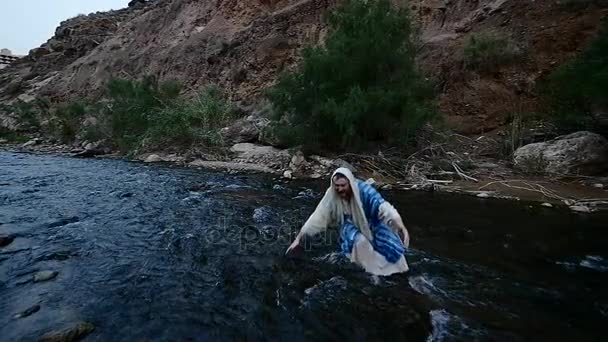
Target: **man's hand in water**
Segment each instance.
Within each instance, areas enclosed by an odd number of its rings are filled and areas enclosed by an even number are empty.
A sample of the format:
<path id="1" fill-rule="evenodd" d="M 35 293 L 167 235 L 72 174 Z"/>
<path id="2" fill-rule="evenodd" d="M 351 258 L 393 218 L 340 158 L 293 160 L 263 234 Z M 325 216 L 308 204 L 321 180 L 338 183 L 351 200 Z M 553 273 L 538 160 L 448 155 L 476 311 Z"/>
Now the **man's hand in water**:
<path id="1" fill-rule="evenodd" d="M 409 248 L 410 240 L 409 232 L 408 231 L 402 221 L 400 217 L 396 219 L 389 221 L 389 224 L 393 229 L 399 236 L 403 243 L 404 247 Z"/>
<path id="2" fill-rule="evenodd" d="M 302 249 L 301 241 L 300 240 L 300 236 L 297 236 L 296 238 L 288 248 L 285 253 L 285 255 L 289 255 L 295 253 L 293 252 L 297 252 L 299 253 Z"/>
<path id="3" fill-rule="evenodd" d="M 403 242 L 405 248 L 409 248 L 410 241 L 410 237 L 408 232 L 404 225 L 402 226 L 399 232 L 399 235 Z"/>

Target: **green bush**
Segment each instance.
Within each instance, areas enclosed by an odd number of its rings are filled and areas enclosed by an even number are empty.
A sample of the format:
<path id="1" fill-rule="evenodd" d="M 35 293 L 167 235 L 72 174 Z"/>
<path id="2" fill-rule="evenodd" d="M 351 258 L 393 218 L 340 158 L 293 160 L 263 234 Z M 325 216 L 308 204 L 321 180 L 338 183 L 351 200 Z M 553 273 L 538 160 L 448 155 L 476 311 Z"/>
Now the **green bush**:
<path id="1" fill-rule="evenodd" d="M 48 115 L 48 104 L 47 100 L 37 99 L 36 100 L 29 102 L 18 100 L 12 105 L 0 104 L 0 111 L 8 114 L 12 113 L 16 115 L 16 118 L 20 124 L 24 124 L 26 129 L 33 130 L 39 129 L 41 125 L 40 120 L 42 117 Z"/>
<path id="2" fill-rule="evenodd" d="M 0 127 L 0 139 L 3 139 L 11 143 L 24 143 L 30 140 L 30 138 L 22 133 L 16 132 L 5 127 Z"/>
<path id="3" fill-rule="evenodd" d="M 53 130 L 57 138 L 64 143 L 68 143 L 74 141 L 80 129 L 82 120 L 87 110 L 85 104 L 80 102 L 73 102 L 68 104 L 57 107 L 54 112 Z"/>
<path id="4" fill-rule="evenodd" d="M 182 100 L 174 102 L 171 106 L 166 106 L 152 113 L 149 119 L 149 127 L 146 133 L 146 144 L 153 146 L 160 146 L 175 145 L 188 146 L 197 143 L 202 143 L 208 145 L 216 145 L 221 143 L 220 129 L 225 126 L 234 115 L 234 111 L 231 105 L 223 99 L 218 88 L 214 87 L 209 87 L 195 98 L 191 100 Z"/>
<path id="5" fill-rule="evenodd" d="M 32 129 L 36 129 L 40 127 L 40 123 L 37 112 L 37 107 L 32 103 L 27 103 L 22 101 L 18 101 L 14 107 L 17 114 L 19 118 L 19 120 L 27 125 Z"/>
<path id="6" fill-rule="evenodd" d="M 223 98 L 219 89 L 215 87 L 209 87 L 192 99 L 180 96 L 181 87 L 175 82 L 158 83 L 154 78 L 146 78 L 141 82 L 118 79 L 109 82 L 108 87 L 107 102 L 99 104 L 105 108 L 100 110 L 109 121 L 108 130 L 114 144 L 123 152 L 134 152 L 141 148 L 148 149 L 165 148 L 169 146 L 189 146 L 193 144 L 213 145 L 221 143 L 220 129 L 226 125 L 233 116 L 234 111 L 230 103 Z M 103 120 L 99 118 L 103 124 L 86 128 L 85 135 L 92 136 L 99 136 L 104 134 L 104 127 Z"/>
<path id="7" fill-rule="evenodd" d="M 466 69 L 475 70 L 480 72 L 489 73 L 495 72 L 501 66 L 509 64 L 516 60 L 521 55 L 521 51 L 513 41 L 507 37 L 497 33 L 491 32 L 484 32 L 469 35 L 465 42 L 464 49 L 464 62 Z"/>
<path id="8" fill-rule="evenodd" d="M 431 89 L 419 75 L 415 67 L 415 51 L 412 41 L 412 28 L 408 11 L 404 9 L 394 9 L 388 0 L 349 0 L 328 16 L 330 30 L 324 46 L 307 48 L 303 52 L 303 60 L 294 72 L 282 75 L 277 84 L 268 91 L 268 96 L 273 104 L 281 125 L 275 129 L 280 138 L 289 145 L 301 144 L 334 149 L 360 145 L 370 141 L 405 142 L 414 137 L 414 131 L 432 117 L 434 113 L 430 104 Z"/>
<path id="9" fill-rule="evenodd" d="M 73 142 L 77 137 L 91 142 L 108 138 L 121 152 L 135 153 L 139 148 L 165 148 L 169 146 L 187 146 L 197 143 L 209 145 L 221 143 L 220 129 L 229 123 L 235 112 L 231 104 L 223 98 L 218 88 L 210 87 L 191 100 L 180 96 L 181 87 L 175 82 L 158 83 L 154 78 L 148 77 L 140 81 L 134 81 L 122 79 L 114 79 L 109 82 L 104 99 L 93 103 L 87 103 L 76 101 L 57 106 L 51 111 L 48 101 L 40 100 L 30 103 L 19 102 L 13 106 L 0 105 L 0 110 L 10 113 L 16 112 L 22 122 L 30 122 L 38 127 L 40 118 L 49 117 L 44 128 L 48 133 L 64 143 Z M 84 126 L 85 117 L 95 118 Z"/>
<path id="10" fill-rule="evenodd" d="M 119 149 L 123 151 L 127 151 L 137 147 L 143 137 L 146 133 L 149 127 L 149 117 L 154 113 L 174 104 L 180 93 L 180 87 L 175 83 L 171 82 L 160 84 L 153 78 L 149 77 L 140 82 L 122 79 L 113 79 L 108 83 L 107 94 L 109 101 L 107 108 L 107 115 L 109 116 L 112 139 Z"/>
<path id="11" fill-rule="evenodd" d="M 608 21 L 604 21 L 599 35 L 581 55 L 573 60 L 561 66 L 550 75 L 544 87 L 544 93 L 551 106 L 553 116 L 558 127 L 565 133 L 583 129 L 587 129 L 607 134 L 605 126 L 600 125 L 600 118 L 594 115 L 594 111 L 608 111 Z"/>

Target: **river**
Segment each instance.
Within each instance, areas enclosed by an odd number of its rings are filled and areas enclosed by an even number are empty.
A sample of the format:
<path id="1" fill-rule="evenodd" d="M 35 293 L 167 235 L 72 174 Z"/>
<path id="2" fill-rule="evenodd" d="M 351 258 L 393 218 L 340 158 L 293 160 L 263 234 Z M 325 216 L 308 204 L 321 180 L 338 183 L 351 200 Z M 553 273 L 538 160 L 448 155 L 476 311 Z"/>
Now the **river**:
<path id="1" fill-rule="evenodd" d="M 530 203 L 429 193 L 388 191 L 382 194 L 399 209 L 413 239 L 407 258 L 412 270 L 407 274 L 381 278 L 368 275 L 339 256 L 335 231 L 314 240 L 302 256 L 289 258 L 282 256 L 291 238 L 314 208 L 327 182 L 296 181 L 288 182 L 263 175 L 235 174 L 107 159 L 79 159 L 50 155 L 21 154 L 6 150 L 0 152 L 0 233 L 16 235 L 14 242 L 0 249 L 0 340 L 35 340 L 44 333 L 84 320 L 97 326 L 85 341 L 180 340 L 285 340 L 296 341 L 334 339 L 368 340 L 448 341 L 601 340 L 608 317 L 608 213 L 580 214 Z M 55 278 L 42 282 L 32 282 L 33 273 L 46 270 L 59 272 Z M 14 315 L 37 304 L 41 309 L 22 319 Z"/>

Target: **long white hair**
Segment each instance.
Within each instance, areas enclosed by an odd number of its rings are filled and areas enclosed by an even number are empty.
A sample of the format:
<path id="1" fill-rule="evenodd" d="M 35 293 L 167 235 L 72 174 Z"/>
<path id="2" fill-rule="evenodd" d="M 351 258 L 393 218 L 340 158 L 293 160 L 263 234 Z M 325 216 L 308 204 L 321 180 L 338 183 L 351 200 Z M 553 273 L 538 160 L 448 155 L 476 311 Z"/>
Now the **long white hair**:
<path id="1" fill-rule="evenodd" d="M 327 225 L 338 225 L 343 223 L 345 213 L 350 213 L 352 218 L 353 223 L 368 240 L 372 241 L 373 237 L 361 202 L 357 180 L 348 168 L 341 167 L 335 170 L 332 175 L 329 187 L 313 213 L 302 227 L 302 230 L 309 235 L 313 235 L 326 229 Z M 342 199 L 336 191 L 334 185 L 334 179 L 336 175 L 342 175 L 348 179 L 352 192 L 352 196 L 349 201 Z"/>

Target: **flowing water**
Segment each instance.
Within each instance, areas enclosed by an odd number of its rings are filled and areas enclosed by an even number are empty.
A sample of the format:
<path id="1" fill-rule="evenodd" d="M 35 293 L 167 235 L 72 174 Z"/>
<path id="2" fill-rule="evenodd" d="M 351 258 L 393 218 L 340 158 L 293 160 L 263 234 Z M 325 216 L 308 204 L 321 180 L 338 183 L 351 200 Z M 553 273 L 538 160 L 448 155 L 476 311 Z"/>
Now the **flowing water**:
<path id="1" fill-rule="evenodd" d="M 326 182 L 286 182 L 259 175 L 240 175 L 112 160 L 82 160 L 57 156 L 21 154 L 0 151 L 0 233 L 14 233 L 16 238 L 10 245 L 0 248 L 0 341 L 35 340 L 44 333 L 81 321 L 91 321 L 97 329 L 85 338 L 89 341 L 174 340 L 316 340 L 323 339 L 437 341 L 600 340 L 608 314 L 608 218 L 606 214 L 585 215 L 523 203 L 424 193 L 387 192 L 383 195 L 399 209 L 412 236 L 412 247 L 408 252 L 411 273 L 383 278 L 367 275 L 338 254 L 337 235 L 331 231 L 308 244 L 305 254 L 290 259 L 282 256 L 293 234 L 313 210 Z M 56 278 L 43 282 L 32 282 L 33 273 L 46 270 L 59 272 Z M 38 304 L 41 309 L 22 319 L 14 315 Z"/>

